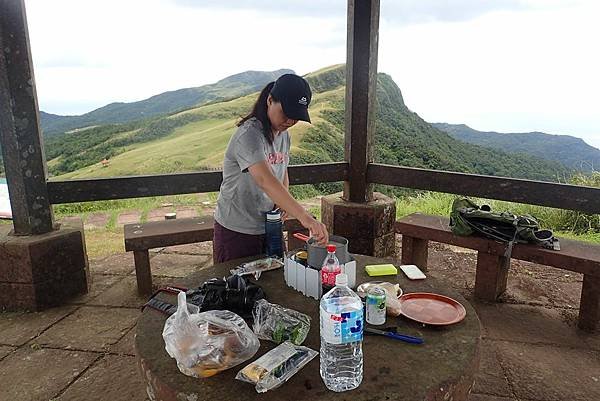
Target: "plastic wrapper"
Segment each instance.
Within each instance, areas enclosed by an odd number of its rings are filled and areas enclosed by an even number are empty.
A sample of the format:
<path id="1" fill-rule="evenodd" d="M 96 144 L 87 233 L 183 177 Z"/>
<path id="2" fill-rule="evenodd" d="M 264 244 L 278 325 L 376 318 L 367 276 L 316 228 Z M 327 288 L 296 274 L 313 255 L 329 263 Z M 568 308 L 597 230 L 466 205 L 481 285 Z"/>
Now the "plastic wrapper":
<path id="1" fill-rule="evenodd" d="M 386 295 L 386 314 L 394 317 L 399 316 L 401 312 L 401 304 L 397 296 L 397 291 L 394 289 L 392 293 L 389 288 L 384 288 Z"/>
<path id="2" fill-rule="evenodd" d="M 386 293 L 386 314 L 389 316 L 399 316 L 401 311 L 400 308 L 400 302 L 398 298 L 402 294 L 402 290 L 400 289 L 399 284 L 394 284 L 387 282 L 374 281 L 372 282 L 367 282 L 362 284 L 357 287 L 357 292 L 360 297 L 364 299 L 369 288 L 376 286 L 382 288 Z"/>
<path id="3" fill-rule="evenodd" d="M 254 306 L 253 313 L 254 322 L 253 327 L 254 333 L 261 339 L 268 340 L 279 344 L 285 341 L 289 341 L 294 344 L 299 345 L 303 343 L 310 329 L 310 317 L 297 311 L 283 307 L 279 305 L 270 303 L 263 299 L 257 301 Z"/>
<path id="4" fill-rule="evenodd" d="M 399 288 L 399 284 L 383 283 L 385 284 L 380 286 L 383 288 L 386 293 L 386 314 L 390 316 L 394 316 L 395 317 L 400 315 L 401 309 L 401 304 L 398 298 Z"/>
<path id="5" fill-rule="evenodd" d="M 244 275 L 253 275 L 256 280 L 258 280 L 262 272 L 273 270 L 283 267 L 282 261 L 276 258 L 267 257 L 262 259 L 257 260 L 241 264 L 235 268 L 230 270 L 230 274 L 243 276 Z"/>
<path id="6" fill-rule="evenodd" d="M 257 337 L 239 315 L 227 310 L 216 310 L 199 313 L 192 313 L 188 310 L 185 293 L 181 291 L 178 295 L 178 310 L 166 320 L 162 335 L 165 342 L 165 349 L 170 356 L 176 359 L 179 370 L 186 375 L 196 377 L 208 377 L 244 362 L 251 358 L 257 351 L 260 345 Z"/>
<path id="7" fill-rule="evenodd" d="M 254 384 L 257 392 L 262 393 L 280 386 L 287 381 L 296 373 L 316 356 L 318 352 L 307 347 L 295 345 L 289 342 L 284 342 L 241 370 L 236 376 L 236 379 Z"/>

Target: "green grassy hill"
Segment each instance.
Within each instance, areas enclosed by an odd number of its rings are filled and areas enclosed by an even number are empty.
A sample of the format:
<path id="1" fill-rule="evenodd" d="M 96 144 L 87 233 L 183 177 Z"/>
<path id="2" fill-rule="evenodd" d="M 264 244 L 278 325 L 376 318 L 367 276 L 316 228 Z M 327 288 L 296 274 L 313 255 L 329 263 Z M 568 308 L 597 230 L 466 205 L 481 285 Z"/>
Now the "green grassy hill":
<path id="1" fill-rule="evenodd" d="M 198 87 L 181 89 L 162 93 L 140 101 L 128 103 L 112 103 L 105 106 L 79 116 L 63 116 L 40 112 L 41 127 L 46 136 L 83 127 L 105 124 L 120 123 L 141 120 L 171 113 L 209 102 L 221 101 L 225 99 L 233 99 L 261 89 L 269 82 L 273 81 L 283 74 L 294 72 L 286 69 L 274 71 L 248 71 L 225 78 L 215 83 Z"/>
<path id="2" fill-rule="evenodd" d="M 600 164 L 600 150 L 587 144 L 582 139 L 567 135 L 553 135 L 540 132 L 514 133 L 482 132 L 471 128 L 463 124 L 434 123 L 433 126 L 447 133 L 456 139 L 466 142 L 490 148 L 499 149 L 511 153 L 522 153 L 545 159 L 563 163 L 566 167 L 586 172 L 594 171 Z"/>
<path id="3" fill-rule="evenodd" d="M 56 177 L 62 179 L 192 171 L 220 167 L 228 141 L 235 129 L 235 121 L 249 110 L 257 95 L 253 93 L 233 100 L 213 103 L 144 122 L 96 127 L 51 138 L 47 143 L 48 169 Z M 388 75 L 379 73 L 377 95 L 377 115 L 375 141 L 375 161 L 390 164 L 505 176 L 550 180 L 554 180 L 567 174 L 568 170 L 559 164 L 524 155 L 514 155 L 461 142 L 434 128 L 405 106 L 400 90 Z M 326 68 L 307 75 L 314 93 L 310 108 L 313 125 L 299 123 L 290 130 L 293 145 L 291 159 L 294 164 L 323 162 L 343 160 L 343 140 L 345 83 L 344 66 L 339 65 Z M 105 157 L 111 158 L 109 167 L 102 167 L 99 162 Z"/>

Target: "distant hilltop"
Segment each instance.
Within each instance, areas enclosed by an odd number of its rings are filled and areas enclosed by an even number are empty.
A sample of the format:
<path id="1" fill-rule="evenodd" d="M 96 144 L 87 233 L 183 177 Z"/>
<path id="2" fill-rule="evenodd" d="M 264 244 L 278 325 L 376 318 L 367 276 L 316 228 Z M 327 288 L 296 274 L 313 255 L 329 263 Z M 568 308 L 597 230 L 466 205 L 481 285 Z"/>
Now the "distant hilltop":
<path id="1" fill-rule="evenodd" d="M 201 88 L 213 88 L 204 102 L 177 111 L 141 119 L 139 114 L 120 117 L 128 122 L 104 124 L 96 123 L 87 127 L 73 127 L 67 132 L 46 135 L 45 146 L 49 173 L 56 179 L 67 179 L 208 170 L 221 167 L 225 150 L 239 118 L 250 110 L 259 90 L 264 84 L 289 70 L 281 70 L 268 73 L 245 72 Z M 376 111 L 376 128 L 374 140 L 374 156 L 376 162 L 397 165 L 493 175 L 546 180 L 554 180 L 567 174 L 567 169 L 558 163 L 527 155 L 510 153 L 462 142 L 433 127 L 406 106 L 400 89 L 389 75 L 380 72 L 377 76 Z M 310 113 L 313 124 L 299 123 L 290 129 L 292 144 L 290 159 L 292 164 L 302 164 L 341 161 L 344 157 L 345 103 L 345 65 L 333 65 L 305 75 L 313 91 Z M 166 99 L 168 94 L 187 93 L 183 90 L 157 95 L 147 100 Z M 338 184 L 320 184 L 318 191 L 322 191 L 324 186 Z M 232 97 L 236 92 L 244 95 Z"/>
<path id="2" fill-rule="evenodd" d="M 247 71 L 227 77 L 215 83 L 198 87 L 181 89 L 162 93 L 141 101 L 126 103 L 112 103 L 79 116 L 64 116 L 40 112 L 41 127 L 46 136 L 79 128 L 106 124 L 121 123 L 144 119 L 167 114 L 209 102 L 236 98 L 261 89 L 269 82 L 273 81 L 285 73 L 295 73 L 288 69 L 281 69 L 276 71 Z"/>
<path id="3" fill-rule="evenodd" d="M 433 123 L 431 125 L 447 133 L 454 138 L 469 143 L 500 150 L 511 153 L 523 153 L 545 159 L 559 162 L 568 168 L 585 172 L 600 171 L 600 150 L 588 144 L 582 139 L 567 135 L 553 135 L 541 132 L 513 133 L 484 132 L 473 129 L 466 125 L 462 124 Z"/>

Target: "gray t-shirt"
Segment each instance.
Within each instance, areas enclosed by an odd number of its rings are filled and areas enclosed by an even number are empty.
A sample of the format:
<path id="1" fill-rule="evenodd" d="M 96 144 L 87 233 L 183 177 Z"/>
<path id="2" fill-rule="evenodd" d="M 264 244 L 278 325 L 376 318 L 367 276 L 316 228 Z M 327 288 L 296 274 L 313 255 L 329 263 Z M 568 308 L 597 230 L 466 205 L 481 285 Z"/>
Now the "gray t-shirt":
<path id="1" fill-rule="evenodd" d="M 271 146 L 263 135 L 262 124 L 259 120 L 252 118 L 239 127 L 231 138 L 224 156 L 223 171 L 223 181 L 221 185 L 214 217 L 219 224 L 230 230 L 242 233 L 255 235 L 265 233 L 265 213 L 273 209 L 274 203 L 258 186 L 247 169 L 258 162 L 266 160 L 270 166 L 275 176 L 282 183 L 289 163 L 290 138 L 287 130 L 276 136 Z"/>

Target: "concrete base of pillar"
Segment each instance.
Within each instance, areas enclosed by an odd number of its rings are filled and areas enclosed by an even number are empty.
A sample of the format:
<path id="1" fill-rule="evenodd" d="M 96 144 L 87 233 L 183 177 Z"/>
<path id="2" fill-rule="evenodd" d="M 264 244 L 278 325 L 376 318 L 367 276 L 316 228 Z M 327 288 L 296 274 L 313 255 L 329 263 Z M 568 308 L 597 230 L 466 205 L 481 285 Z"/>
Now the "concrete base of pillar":
<path id="1" fill-rule="evenodd" d="M 22 310 L 37 311 L 50 307 L 60 305 L 72 297 L 88 292 L 90 280 L 83 226 L 82 221 L 62 224 L 59 229 L 46 234 L 30 236 L 17 236 L 11 235 L 12 225 L 6 225 L 0 226 L 0 310 Z"/>
<path id="2" fill-rule="evenodd" d="M 341 192 L 333 195 L 324 196 L 321 201 L 322 220 L 330 233 L 346 237 L 349 241 L 349 252 L 380 257 L 388 257 L 395 256 L 395 240 L 394 225 L 396 217 L 396 206 L 394 200 L 380 193 L 374 193 L 373 200 L 367 203 L 355 203 L 344 201 Z"/>

